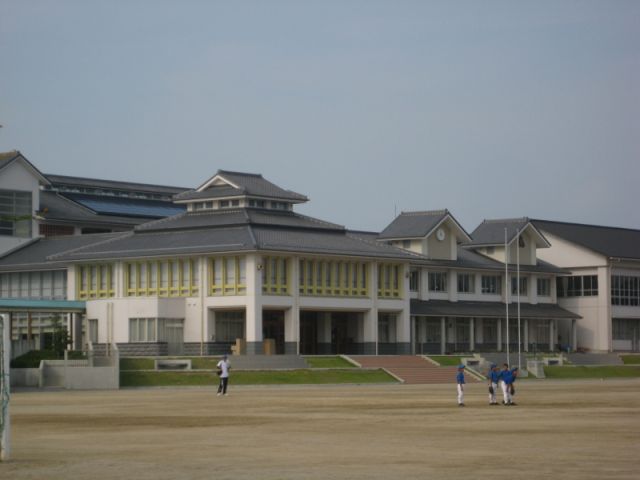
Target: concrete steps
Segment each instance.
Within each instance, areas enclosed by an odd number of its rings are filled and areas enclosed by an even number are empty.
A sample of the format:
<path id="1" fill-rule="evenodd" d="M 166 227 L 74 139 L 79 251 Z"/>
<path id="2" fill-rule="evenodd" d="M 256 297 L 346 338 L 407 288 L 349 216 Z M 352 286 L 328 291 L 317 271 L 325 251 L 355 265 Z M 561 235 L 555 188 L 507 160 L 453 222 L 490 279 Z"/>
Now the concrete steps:
<path id="1" fill-rule="evenodd" d="M 419 356 L 397 356 L 351 356 L 349 357 L 362 366 L 368 368 L 384 368 L 402 380 L 407 384 L 444 384 L 449 383 L 454 384 L 457 372 L 457 367 L 440 367 Z M 476 378 L 468 374 L 465 375 L 467 383 L 475 383 L 479 381 Z"/>

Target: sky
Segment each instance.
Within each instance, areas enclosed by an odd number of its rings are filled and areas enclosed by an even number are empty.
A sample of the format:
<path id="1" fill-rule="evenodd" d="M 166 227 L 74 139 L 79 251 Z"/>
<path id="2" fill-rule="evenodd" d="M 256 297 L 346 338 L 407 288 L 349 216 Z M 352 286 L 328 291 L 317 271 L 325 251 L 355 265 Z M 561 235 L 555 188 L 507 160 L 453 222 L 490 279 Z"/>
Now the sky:
<path id="1" fill-rule="evenodd" d="M 206 0 L 0 1 L 0 151 L 18 149 L 43 172 L 195 188 L 220 169 L 259 173 L 278 185 L 307 195 L 312 200 L 296 211 L 356 229 L 381 231 L 401 211 L 448 209 L 469 233 L 484 219 L 522 217 L 640 228 L 640 1 L 539 0 L 525 1 L 294 0 L 290 1 Z"/>

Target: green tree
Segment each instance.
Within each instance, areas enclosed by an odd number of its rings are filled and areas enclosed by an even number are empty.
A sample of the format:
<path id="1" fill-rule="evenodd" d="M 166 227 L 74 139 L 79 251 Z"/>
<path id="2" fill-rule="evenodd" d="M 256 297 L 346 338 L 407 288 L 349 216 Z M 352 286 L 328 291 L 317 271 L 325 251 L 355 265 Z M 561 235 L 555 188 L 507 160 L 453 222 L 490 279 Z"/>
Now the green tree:
<path id="1" fill-rule="evenodd" d="M 52 319 L 53 332 L 51 350 L 60 358 L 64 356 L 64 352 L 66 349 L 70 341 L 70 337 L 66 325 L 63 324 L 59 316 L 55 315 Z"/>

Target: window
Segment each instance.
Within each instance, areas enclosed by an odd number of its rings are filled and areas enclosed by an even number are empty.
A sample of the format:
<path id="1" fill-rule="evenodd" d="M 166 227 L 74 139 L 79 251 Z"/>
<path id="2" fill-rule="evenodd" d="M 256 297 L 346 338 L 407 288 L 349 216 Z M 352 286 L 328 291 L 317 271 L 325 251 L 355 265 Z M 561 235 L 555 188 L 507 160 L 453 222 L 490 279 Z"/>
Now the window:
<path id="1" fill-rule="evenodd" d="M 227 200 L 222 200 L 220 201 L 219 202 L 219 208 L 229 208 L 230 204 L 231 203 Z"/>
<path id="2" fill-rule="evenodd" d="M 262 257 L 262 290 L 264 294 L 289 294 L 288 275 L 288 261 L 286 258 L 278 257 Z"/>
<path id="3" fill-rule="evenodd" d="M 81 265 L 76 267 L 76 280 L 77 298 L 81 300 L 103 298 L 110 298 L 115 296 L 115 286 L 113 270 L 113 266 L 109 264 L 98 264 L 96 265 Z"/>
<path id="4" fill-rule="evenodd" d="M 612 305 L 629 306 L 636 306 L 640 305 L 640 277 L 636 276 L 612 275 L 611 298 Z"/>
<path id="5" fill-rule="evenodd" d="M 520 296 L 527 295 L 527 287 L 528 283 L 526 277 L 520 277 L 520 290 L 519 292 Z M 513 295 L 517 295 L 518 293 L 518 286 L 517 277 L 512 277 L 511 280 L 511 294 Z"/>
<path id="6" fill-rule="evenodd" d="M 463 274 L 459 273 L 457 276 L 457 289 L 458 293 L 475 293 L 475 276 L 472 274 Z"/>
<path id="7" fill-rule="evenodd" d="M 447 292 L 447 272 L 429 272 L 428 279 L 429 291 L 436 292 Z"/>
<path id="8" fill-rule="evenodd" d="M 378 316 L 378 343 L 390 343 L 394 341 L 395 337 L 394 331 L 396 323 L 396 315 L 387 313 L 380 313 Z"/>
<path id="9" fill-rule="evenodd" d="M 241 310 L 236 311 L 215 311 L 215 341 L 220 342 L 235 342 L 237 338 L 244 338 L 245 316 L 245 312 Z"/>
<path id="10" fill-rule="evenodd" d="M 411 247 L 411 240 L 403 240 L 402 243 L 402 248 L 406 249 L 410 249 Z"/>
<path id="11" fill-rule="evenodd" d="M 32 215 L 32 196 L 31 192 L 27 192 L 7 190 L 0 190 L 0 235 L 20 237 L 26 238 L 31 237 Z"/>
<path id="12" fill-rule="evenodd" d="M 199 259 L 190 259 L 177 259 L 139 262 L 125 263 L 125 296 L 131 296 L 189 297 L 198 295 L 199 289 Z"/>
<path id="13" fill-rule="evenodd" d="M 411 270 L 409 279 L 410 289 L 411 292 L 415 292 L 419 291 L 419 280 L 420 272 L 417 270 Z"/>
<path id="14" fill-rule="evenodd" d="M 591 275 L 589 276 L 583 276 L 583 292 L 584 296 L 598 296 L 598 279 L 597 275 Z"/>
<path id="15" fill-rule="evenodd" d="M 246 292 L 246 261 L 244 256 L 231 256 L 229 257 L 218 257 L 210 259 L 209 264 L 209 270 L 210 288 L 209 295 L 244 295 Z"/>
<path id="16" fill-rule="evenodd" d="M 400 285 L 400 277 L 402 269 L 400 265 L 394 264 L 380 263 L 378 266 L 378 296 L 382 298 L 401 298 Z"/>
<path id="17" fill-rule="evenodd" d="M 502 277 L 494 275 L 483 275 L 481 279 L 481 293 L 486 294 L 501 295 L 501 289 Z"/>
<path id="18" fill-rule="evenodd" d="M 41 224 L 39 226 L 39 234 L 46 237 L 63 236 L 73 235 L 75 230 L 74 226 L 55 225 Z"/>
<path id="19" fill-rule="evenodd" d="M 557 282 L 557 293 L 558 297 L 571 297 L 594 296 L 598 296 L 598 284 L 597 275 L 587 275 L 585 276 L 572 276 L 558 277 Z"/>
<path id="20" fill-rule="evenodd" d="M 98 320 L 96 319 L 89 319 L 88 322 L 88 342 L 94 343 L 98 343 Z"/>
<path id="21" fill-rule="evenodd" d="M 573 277 L 567 277 L 567 297 L 577 297 L 582 296 L 582 276 L 577 276 Z"/>
<path id="22" fill-rule="evenodd" d="M 250 207 L 265 208 L 266 205 L 264 200 L 258 200 L 250 199 L 249 201 L 249 205 Z"/>
<path id="23" fill-rule="evenodd" d="M 60 270 L 58 271 L 44 271 L 13 273 L 4 273 L 0 274 L 0 298 L 6 298 L 50 299 L 67 299 L 67 274 L 66 270 Z"/>
<path id="24" fill-rule="evenodd" d="M 552 281 L 548 278 L 538 278 L 537 281 L 537 295 L 540 297 L 549 297 L 551 288 L 550 286 Z"/>
<path id="25" fill-rule="evenodd" d="M 367 271 L 367 265 L 362 262 L 355 262 L 336 260 L 310 259 L 300 259 L 299 268 L 299 294 L 304 295 L 333 296 L 368 296 Z"/>

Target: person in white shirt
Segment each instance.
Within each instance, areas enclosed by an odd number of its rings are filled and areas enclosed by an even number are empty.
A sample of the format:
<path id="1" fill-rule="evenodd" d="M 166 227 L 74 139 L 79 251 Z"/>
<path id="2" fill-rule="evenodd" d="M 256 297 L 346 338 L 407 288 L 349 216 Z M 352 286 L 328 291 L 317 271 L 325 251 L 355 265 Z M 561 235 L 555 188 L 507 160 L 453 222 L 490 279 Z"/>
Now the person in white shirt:
<path id="1" fill-rule="evenodd" d="M 218 396 L 223 395 L 227 396 L 227 390 L 229 375 L 230 364 L 228 360 L 227 355 L 224 355 L 221 360 L 217 364 L 218 372 L 217 372 L 220 378 L 220 381 L 217 393 Z"/>

